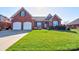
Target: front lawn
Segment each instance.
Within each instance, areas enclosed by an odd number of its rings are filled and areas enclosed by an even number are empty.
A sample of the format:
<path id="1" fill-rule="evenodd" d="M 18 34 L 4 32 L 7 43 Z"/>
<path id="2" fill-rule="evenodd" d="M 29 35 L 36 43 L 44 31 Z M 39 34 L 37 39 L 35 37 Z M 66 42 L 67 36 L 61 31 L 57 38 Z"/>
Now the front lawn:
<path id="1" fill-rule="evenodd" d="M 40 50 L 41 52 L 41 50 L 46 51 L 51 51 L 56 50 L 54 51 L 59 50 L 75 50 L 79 48 L 79 31 L 77 30 L 76 30 L 69 32 L 58 31 L 48 30 L 34 30 L 27 35 L 22 38 L 17 42 L 6 50 L 11 51 L 36 51 Z"/>

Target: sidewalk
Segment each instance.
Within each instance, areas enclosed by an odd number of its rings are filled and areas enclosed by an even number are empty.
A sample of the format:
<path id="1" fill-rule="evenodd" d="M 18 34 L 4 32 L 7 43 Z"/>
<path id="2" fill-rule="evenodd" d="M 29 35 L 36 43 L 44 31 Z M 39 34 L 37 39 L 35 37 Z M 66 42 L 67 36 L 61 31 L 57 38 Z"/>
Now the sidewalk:
<path id="1" fill-rule="evenodd" d="M 20 33 L 22 34 L 13 35 L 4 37 L 0 37 L 0 51 L 4 51 L 13 44 L 19 40 L 21 39 L 19 38 L 21 38 L 25 35 L 29 33 Z"/>

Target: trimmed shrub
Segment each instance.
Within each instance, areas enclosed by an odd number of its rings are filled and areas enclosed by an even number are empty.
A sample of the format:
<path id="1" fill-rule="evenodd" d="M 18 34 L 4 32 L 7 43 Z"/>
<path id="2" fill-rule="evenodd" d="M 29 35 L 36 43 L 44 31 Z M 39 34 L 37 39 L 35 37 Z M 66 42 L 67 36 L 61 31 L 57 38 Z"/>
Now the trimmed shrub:
<path id="1" fill-rule="evenodd" d="M 65 26 L 66 25 L 63 25 L 59 26 L 53 26 L 55 27 L 51 26 L 47 29 L 52 30 L 64 30 L 62 31 L 69 30 L 70 32 L 70 28 Z"/>
<path id="2" fill-rule="evenodd" d="M 54 27 L 50 26 L 49 25 L 48 30 L 52 30 L 53 28 Z"/>

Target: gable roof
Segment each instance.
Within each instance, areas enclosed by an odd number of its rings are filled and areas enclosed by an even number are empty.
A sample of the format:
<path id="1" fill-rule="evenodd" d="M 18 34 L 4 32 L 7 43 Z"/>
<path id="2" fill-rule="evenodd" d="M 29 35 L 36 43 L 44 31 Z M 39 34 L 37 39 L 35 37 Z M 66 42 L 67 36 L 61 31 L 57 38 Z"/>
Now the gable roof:
<path id="1" fill-rule="evenodd" d="M 68 25 L 72 25 L 79 24 L 79 18 L 77 18 L 77 19 L 69 23 Z"/>
<path id="2" fill-rule="evenodd" d="M 47 17 L 45 17 L 37 16 L 32 18 L 36 21 L 50 21 L 48 20 L 52 21 L 50 20 L 55 19 L 61 20 L 61 18 L 57 15 L 56 14 L 53 16 L 50 14 L 49 13 Z"/>
<path id="3" fill-rule="evenodd" d="M 48 20 L 52 18 L 53 16 L 51 14 L 47 14 L 49 15 L 44 19 Z"/>
<path id="4" fill-rule="evenodd" d="M 11 18 L 15 16 L 19 13 L 24 10 L 27 14 L 28 15 L 32 17 L 30 13 L 27 11 L 26 10 L 24 7 L 20 7 L 22 8 L 16 12 L 12 17 L 11 15 Z"/>
<path id="5" fill-rule="evenodd" d="M 53 17 L 50 13 L 45 19 L 48 20 L 52 21 L 50 20 L 55 19 L 62 20 L 56 13 Z"/>
<path id="6" fill-rule="evenodd" d="M 53 19 L 57 19 L 62 20 L 56 13 L 52 18 Z"/>
<path id="7" fill-rule="evenodd" d="M 4 22 L 11 23 L 11 22 L 6 16 L 0 15 L 0 22 Z"/>
<path id="8" fill-rule="evenodd" d="M 45 17 L 41 17 L 39 16 L 38 17 L 34 17 L 32 18 L 36 21 L 45 21 Z"/>

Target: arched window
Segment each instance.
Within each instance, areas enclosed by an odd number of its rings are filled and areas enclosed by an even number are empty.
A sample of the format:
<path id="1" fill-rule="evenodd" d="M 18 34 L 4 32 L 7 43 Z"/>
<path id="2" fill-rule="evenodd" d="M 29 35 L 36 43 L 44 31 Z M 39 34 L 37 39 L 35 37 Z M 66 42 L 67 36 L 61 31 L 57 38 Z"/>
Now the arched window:
<path id="1" fill-rule="evenodd" d="M 25 16 L 25 11 L 21 11 L 20 16 Z"/>
<path id="2" fill-rule="evenodd" d="M 53 21 L 53 26 L 58 26 L 58 21 Z"/>

